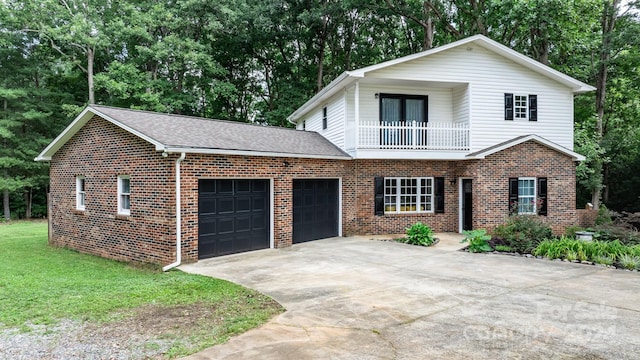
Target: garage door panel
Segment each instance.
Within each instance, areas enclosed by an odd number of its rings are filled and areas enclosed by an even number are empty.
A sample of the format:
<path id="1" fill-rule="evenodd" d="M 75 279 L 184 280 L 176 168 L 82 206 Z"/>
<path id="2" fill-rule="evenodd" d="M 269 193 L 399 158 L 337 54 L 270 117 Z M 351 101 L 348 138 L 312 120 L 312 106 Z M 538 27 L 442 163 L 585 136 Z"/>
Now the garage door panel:
<path id="1" fill-rule="evenodd" d="M 268 248 L 270 243 L 269 180 L 243 179 L 220 179 L 210 180 L 199 180 L 199 243 L 198 248 L 199 258 L 218 256 L 259 249 Z"/>
<path id="2" fill-rule="evenodd" d="M 332 179 L 300 179 L 294 181 L 293 187 L 294 191 L 293 198 L 293 242 L 297 243 L 324 238 L 337 236 L 339 232 L 338 226 L 339 202 L 339 184 L 338 180 Z"/>

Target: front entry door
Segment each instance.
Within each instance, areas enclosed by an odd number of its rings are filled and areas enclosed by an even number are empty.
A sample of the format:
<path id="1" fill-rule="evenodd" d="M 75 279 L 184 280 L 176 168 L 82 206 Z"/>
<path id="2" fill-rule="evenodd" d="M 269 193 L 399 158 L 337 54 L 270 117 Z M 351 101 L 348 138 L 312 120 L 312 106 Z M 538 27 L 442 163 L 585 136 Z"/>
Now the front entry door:
<path id="1" fill-rule="evenodd" d="M 472 194 L 472 179 L 463 179 L 462 182 L 462 230 L 473 230 L 473 217 Z"/>

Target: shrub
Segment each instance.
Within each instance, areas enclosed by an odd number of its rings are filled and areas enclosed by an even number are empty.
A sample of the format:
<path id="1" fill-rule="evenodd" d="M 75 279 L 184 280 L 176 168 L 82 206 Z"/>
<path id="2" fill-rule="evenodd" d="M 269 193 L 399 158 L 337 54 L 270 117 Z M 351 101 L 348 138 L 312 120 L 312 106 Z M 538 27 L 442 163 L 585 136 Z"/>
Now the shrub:
<path id="1" fill-rule="evenodd" d="M 577 237 L 576 234 L 578 232 L 584 230 L 580 226 L 574 225 L 567 227 L 565 231 L 564 236 L 575 239 Z"/>
<path id="2" fill-rule="evenodd" d="M 612 265 L 614 261 L 614 257 L 610 255 L 597 255 L 592 261 L 598 264 L 608 265 Z"/>
<path id="3" fill-rule="evenodd" d="M 598 214 L 595 220 L 595 225 L 611 224 L 612 222 L 611 213 L 607 207 L 603 204 L 601 204 L 598 210 Z"/>
<path id="4" fill-rule="evenodd" d="M 594 236 L 597 240 L 606 241 L 611 241 L 618 240 L 624 244 L 629 245 L 635 245 L 640 244 L 640 233 L 634 229 L 618 224 L 602 224 L 590 229 L 595 233 Z"/>
<path id="5" fill-rule="evenodd" d="M 503 252 L 512 252 L 513 250 L 510 246 L 504 245 L 495 245 L 494 248 L 496 251 Z"/>
<path id="6" fill-rule="evenodd" d="M 515 251 L 521 253 L 530 253 L 542 240 L 553 237 L 551 228 L 540 218 L 536 216 L 524 215 L 513 215 L 508 218 L 506 223 L 497 227 L 494 232 L 495 236 L 503 239 L 504 244 L 511 247 Z"/>
<path id="7" fill-rule="evenodd" d="M 433 244 L 435 240 L 432 229 L 428 226 L 419 222 L 406 229 L 407 238 L 405 242 L 409 244 L 423 246 L 429 246 Z"/>
<path id="8" fill-rule="evenodd" d="M 638 256 L 628 254 L 624 254 L 620 256 L 619 260 L 620 266 L 626 269 L 631 270 L 640 270 L 640 257 Z"/>
<path id="9" fill-rule="evenodd" d="M 487 233 L 485 229 L 477 229 L 479 230 L 464 231 L 465 238 L 460 242 L 462 243 L 469 242 L 468 250 L 473 253 L 482 252 L 487 252 L 492 250 L 491 246 L 489 246 L 488 241 L 492 238 Z"/>

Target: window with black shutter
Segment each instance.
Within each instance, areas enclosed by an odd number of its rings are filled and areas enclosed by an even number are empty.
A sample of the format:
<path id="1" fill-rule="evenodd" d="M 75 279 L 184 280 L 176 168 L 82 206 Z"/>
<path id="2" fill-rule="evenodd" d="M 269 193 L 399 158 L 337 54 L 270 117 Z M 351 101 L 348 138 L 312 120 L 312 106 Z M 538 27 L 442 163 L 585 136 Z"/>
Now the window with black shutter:
<path id="1" fill-rule="evenodd" d="M 374 207 L 375 215 L 384 215 L 384 201 L 385 203 L 384 194 L 384 177 L 374 177 L 374 200 L 375 204 Z"/>
<path id="2" fill-rule="evenodd" d="M 437 177 L 434 179 L 435 185 L 434 193 L 435 201 L 435 213 L 444 213 L 445 205 L 445 201 L 444 177 Z"/>
<path id="3" fill-rule="evenodd" d="M 547 178 L 539 178 L 537 179 L 538 183 L 538 192 L 537 196 L 540 203 L 538 205 L 538 214 L 541 215 L 546 216 L 547 214 L 547 205 L 548 203 L 547 198 L 548 200 L 547 193 Z"/>
<path id="4" fill-rule="evenodd" d="M 537 95 L 529 95 L 529 121 L 537 121 Z"/>
<path id="5" fill-rule="evenodd" d="M 518 213 L 518 178 L 509 178 L 509 189 L 508 204 L 508 208 L 509 214 L 513 215 Z"/>
<path id="6" fill-rule="evenodd" d="M 513 94 L 511 93 L 506 93 L 504 94 L 505 114 L 505 120 L 512 120 L 514 119 L 513 98 Z"/>

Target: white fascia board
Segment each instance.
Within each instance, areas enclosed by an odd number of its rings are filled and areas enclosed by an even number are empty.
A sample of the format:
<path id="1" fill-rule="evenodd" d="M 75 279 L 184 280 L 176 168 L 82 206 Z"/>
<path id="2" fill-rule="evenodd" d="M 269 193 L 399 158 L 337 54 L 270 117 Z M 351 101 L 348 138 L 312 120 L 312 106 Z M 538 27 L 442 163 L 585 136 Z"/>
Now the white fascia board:
<path id="1" fill-rule="evenodd" d="M 380 159 L 403 160 L 466 160 L 467 158 L 468 151 L 444 151 L 422 150 L 400 150 L 386 149 L 382 150 L 370 149 L 360 149 L 355 151 L 354 156 L 355 159 Z"/>
<path id="2" fill-rule="evenodd" d="M 126 131 L 131 133 L 156 146 L 156 149 L 164 148 L 164 145 L 156 140 L 127 126 L 94 108 L 89 105 L 74 119 L 70 125 L 65 128 L 61 134 L 57 137 L 33 160 L 38 161 L 50 161 L 52 156 L 68 141 L 95 115 L 99 116 L 104 119 L 110 122 Z"/>
<path id="3" fill-rule="evenodd" d="M 326 100 L 348 85 L 354 78 L 359 77 L 353 75 L 352 72 L 344 72 L 335 79 L 300 107 L 287 117 L 288 121 L 293 124 L 297 124 L 297 120 L 318 104 Z"/>
<path id="4" fill-rule="evenodd" d="M 491 155 L 504 150 L 511 147 L 528 141 L 534 141 L 549 148 L 566 155 L 570 157 L 575 161 L 584 161 L 586 158 L 582 155 L 562 146 L 536 135 L 529 135 L 519 139 L 516 141 L 506 142 L 500 146 L 494 147 L 486 151 L 480 151 L 471 156 L 466 157 L 466 159 L 483 159 L 487 156 Z"/>
<path id="5" fill-rule="evenodd" d="M 243 150 L 220 149 L 198 148 L 169 147 L 155 148 L 159 151 L 164 151 L 168 153 L 179 153 L 202 154 L 225 155 L 251 156 L 268 157 L 304 158 L 315 159 L 353 160 L 348 154 L 342 155 L 327 155 L 305 154 L 270 152 Z"/>
<path id="6" fill-rule="evenodd" d="M 50 161 L 52 156 L 58 150 L 83 126 L 92 118 L 94 114 L 89 107 L 87 107 L 53 140 L 33 161 Z"/>

